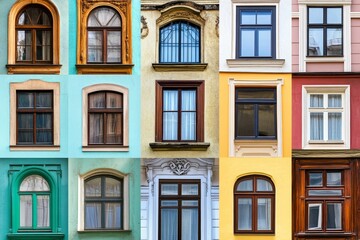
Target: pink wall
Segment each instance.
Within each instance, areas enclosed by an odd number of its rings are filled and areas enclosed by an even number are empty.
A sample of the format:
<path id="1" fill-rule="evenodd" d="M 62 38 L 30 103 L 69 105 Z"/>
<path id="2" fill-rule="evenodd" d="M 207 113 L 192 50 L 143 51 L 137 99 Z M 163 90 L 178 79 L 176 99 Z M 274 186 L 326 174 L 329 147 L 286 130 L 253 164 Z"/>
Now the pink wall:
<path id="1" fill-rule="evenodd" d="M 292 71 L 295 72 L 299 72 L 299 19 L 292 19 Z"/>
<path id="2" fill-rule="evenodd" d="M 351 45 L 352 53 L 351 57 L 352 57 L 351 61 L 352 65 L 352 71 L 355 72 L 359 72 L 360 70 L 360 25 L 360 19 L 352 19 L 351 24 L 352 28 L 351 29 Z M 359 10 L 360 12 L 360 7 Z"/>
<path id="3" fill-rule="evenodd" d="M 299 10 L 298 4 L 298 0 L 292 0 L 292 11 L 294 12 L 298 12 Z"/>
<path id="4" fill-rule="evenodd" d="M 307 72 L 343 72 L 344 70 L 344 63 L 342 62 L 340 63 L 308 63 L 306 64 L 306 68 Z"/>
<path id="5" fill-rule="evenodd" d="M 354 12 L 359 12 L 360 10 L 360 0 L 352 0 L 351 11 Z"/>
<path id="6" fill-rule="evenodd" d="M 301 149 L 302 145 L 302 85 L 350 85 L 350 99 L 351 103 L 350 122 L 351 131 L 350 136 L 351 140 L 351 149 L 360 149 L 360 126 L 359 122 L 360 116 L 360 73 L 359 75 L 339 76 L 329 75 L 331 76 L 293 76 L 292 89 L 293 92 L 292 97 L 292 124 L 293 128 L 292 133 L 292 137 L 293 149 Z"/>

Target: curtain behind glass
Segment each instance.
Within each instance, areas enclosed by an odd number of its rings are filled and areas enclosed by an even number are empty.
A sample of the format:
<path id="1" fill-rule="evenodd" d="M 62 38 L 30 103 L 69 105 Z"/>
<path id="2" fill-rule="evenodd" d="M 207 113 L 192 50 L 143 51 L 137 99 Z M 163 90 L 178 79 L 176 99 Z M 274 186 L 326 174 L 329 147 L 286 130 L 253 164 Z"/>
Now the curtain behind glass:
<path id="1" fill-rule="evenodd" d="M 161 236 L 161 240 L 178 240 L 178 210 L 176 209 L 168 209 L 165 208 L 161 209 Z"/>
<path id="2" fill-rule="evenodd" d="M 260 230 L 270 230 L 271 228 L 271 199 L 269 198 L 258 198 L 257 201 L 258 206 L 257 207 L 258 214 L 257 219 L 257 229 Z"/>
<path id="3" fill-rule="evenodd" d="M 181 93 L 181 105 L 182 109 L 181 124 L 181 140 L 196 140 L 196 90 L 183 90 Z"/>
<path id="4" fill-rule="evenodd" d="M 37 198 L 37 227 L 49 227 L 50 225 L 50 215 L 49 200 L 49 196 L 47 195 L 38 195 Z"/>
<path id="5" fill-rule="evenodd" d="M 163 93 L 163 140 L 177 140 L 178 138 L 178 133 L 177 129 L 178 125 L 178 91 L 176 90 L 164 90 Z"/>
<path id="6" fill-rule="evenodd" d="M 182 239 L 191 240 L 198 240 L 198 229 L 199 225 L 198 218 L 198 209 L 196 208 L 191 208 L 187 209 L 182 209 L 182 226 L 181 233 Z"/>
<path id="7" fill-rule="evenodd" d="M 239 198 L 238 201 L 238 222 L 237 224 L 238 230 L 252 230 L 252 199 L 248 198 Z"/>
<path id="8" fill-rule="evenodd" d="M 86 203 L 85 206 L 85 228 L 88 229 L 94 229 L 101 228 L 101 204 L 97 203 Z"/>
<path id="9" fill-rule="evenodd" d="M 310 140 L 323 140 L 323 113 L 310 113 Z"/>
<path id="10" fill-rule="evenodd" d="M 20 227 L 32 227 L 32 196 L 30 195 L 21 195 L 20 198 Z"/>
<path id="11" fill-rule="evenodd" d="M 327 229 L 335 230 L 339 230 L 342 229 L 342 204 L 340 203 L 328 203 L 327 206 Z"/>

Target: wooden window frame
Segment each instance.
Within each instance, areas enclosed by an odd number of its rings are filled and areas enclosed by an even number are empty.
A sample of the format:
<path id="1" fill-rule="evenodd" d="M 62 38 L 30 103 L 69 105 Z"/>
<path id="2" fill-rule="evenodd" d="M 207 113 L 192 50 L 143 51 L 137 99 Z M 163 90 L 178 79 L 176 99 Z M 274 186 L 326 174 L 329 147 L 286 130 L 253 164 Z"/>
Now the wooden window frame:
<path id="1" fill-rule="evenodd" d="M 204 142 L 204 89 L 204 81 L 164 81 L 156 80 L 156 114 L 155 141 L 158 142 Z M 177 89 L 181 90 L 186 89 L 195 89 L 197 94 L 196 99 L 196 141 L 181 140 L 181 129 L 182 128 L 178 127 L 178 140 L 173 141 L 163 140 L 163 118 L 162 114 L 163 110 L 163 89 Z M 178 124 L 181 125 L 181 121 L 179 121 Z M 177 118 L 180 119 L 180 116 Z M 180 109 L 177 110 L 180 111 Z"/>
<path id="2" fill-rule="evenodd" d="M 234 186 L 234 228 L 234 234 L 275 234 L 275 186 L 271 179 L 265 176 L 257 175 L 249 175 L 251 176 L 246 176 L 239 178 L 236 182 Z M 252 199 L 252 230 L 239 230 L 237 226 L 239 218 L 238 213 L 238 198 L 248 198 Z M 257 199 L 266 198 L 271 199 L 271 230 L 257 230 Z M 266 181 L 271 184 L 273 191 L 257 191 L 257 179 L 261 179 Z M 245 180 L 252 180 L 253 182 L 252 191 L 237 191 L 237 187 L 240 182 Z"/>
<path id="3" fill-rule="evenodd" d="M 158 207 L 159 215 L 158 213 L 159 219 L 158 226 L 159 236 L 159 240 L 164 240 L 162 239 L 161 238 L 161 209 L 166 208 L 176 208 L 174 207 L 176 206 L 167 207 L 161 206 L 161 201 L 164 200 L 176 200 L 178 201 L 178 205 L 176 207 L 178 210 L 178 239 L 182 239 L 181 236 L 181 221 L 182 217 L 181 210 L 184 208 L 194 208 L 192 207 L 184 207 L 181 205 L 181 201 L 186 200 L 197 200 L 198 202 L 198 207 L 197 205 L 198 213 L 198 239 L 201 239 L 201 184 L 200 180 L 192 179 L 160 179 L 159 182 L 159 200 Z M 162 184 L 177 184 L 178 186 L 178 194 L 176 195 L 162 195 L 161 192 L 161 188 Z M 198 195 L 182 195 L 181 193 L 183 184 L 197 184 L 198 186 Z"/>

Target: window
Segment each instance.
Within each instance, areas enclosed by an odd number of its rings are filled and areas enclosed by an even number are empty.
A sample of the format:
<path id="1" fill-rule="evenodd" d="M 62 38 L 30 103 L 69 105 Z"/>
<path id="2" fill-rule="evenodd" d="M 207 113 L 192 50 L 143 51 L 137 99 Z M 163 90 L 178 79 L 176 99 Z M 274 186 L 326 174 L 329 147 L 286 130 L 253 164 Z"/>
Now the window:
<path id="1" fill-rule="evenodd" d="M 85 180 L 84 205 L 85 211 L 85 230 L 98 229 L 123 229 L 123 186 L 122 179 L 117 178 L 112 176 L 102 175 L 100 176 L 96 176 Z"/>
<path id="2" fill-rule="evenodd" d="M 201 195 L 200 180 L 178 180 L 160 180 L 159 202 L 159 239 L 162 240 L 173 239 L 186 240 L 190 239 L 195 240 L 200 240 L 200 211 Z"/>
<path id="3" fill-rule="evenodd" d="M 161 142 L 203 142 L 203 137 L 204 121 L 203 117 L 204 107 L 204 85 L 203 81 L 157 81 L 156 85 L 157 91 L 156 108 L 157 112 L 156 119 L 156 141 Z"/>
<path id="4" fill-rule="evenodd" d="M 93 10 L 89 15 L 87 28 L 88 32 L 88 50 L 87 63 L 121 63 L 121 17 L 116 11 L 111 8 L 105 7 L 100 7 Z"/>
<path id="5" fill-rule="evenodd" d="M 160 34 L 159 63 L 200 63 L 200 27 L 189 22 L 185 21 L 174 21 L 160 28 Z"/>
<path id="6" fill-rule="evenodd" d="M 8 62 L 7 68 L 9 73 L 60 73 L 59 56 L 59 17 L 57 9 L 50 1 L 37 0 L 35 5 L 31 0 L 17 1 L 10 10 L 9 17 Z"/>
<path id="7" fill-rule="evenodd" d="M 272 182 L 269 178 L 262 176 L 254 175 L 252 176 L 248 176 L 238 179 L 235 185 L 234 190 L 234 233 L 274 233 L 275 209 L 275 189 Z"/>
<path id="8" fill-rule="evenodd" d="M 276 139 L 277 134 L 276 119 L 276 88 L 236 88 L 235 93 L 235 139 Z"/>
<path id="9" fill-rule="evenodd" d="M 276 58 L 276 20 L 275 22 L 276 16 L 275 7 L 241 7 L 237 6 L 237 26 L 236 33 L 237 31 L 236 52 L 236 58 Z"/>
<path id="10" fill-rule="evenodd" d="M 53 145 L 53 91 L 17 91 L 17 145 L 25 145 L 30 144 L 35 145 Z"/>
<path id="11" fill-rule="evenodd" d="M 343 56 L 343 26 L 342 7 L 308 7 L 308 56 Z"/>

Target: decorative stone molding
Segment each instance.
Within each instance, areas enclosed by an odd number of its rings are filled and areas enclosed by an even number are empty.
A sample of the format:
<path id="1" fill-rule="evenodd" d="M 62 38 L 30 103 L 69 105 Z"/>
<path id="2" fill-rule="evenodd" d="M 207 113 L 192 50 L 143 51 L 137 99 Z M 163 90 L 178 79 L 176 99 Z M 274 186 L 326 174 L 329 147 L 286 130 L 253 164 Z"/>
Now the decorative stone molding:
<path id="1" fill-rule="evenodd" d="M 183 175 L 187 174 L 187 173 L 190 169 L 190 162 L 185 159 L 174 159 L 174 160 L 169 162 L 169 166 L 171 170 L 172 170 L 174 174 L 179 175 Z"/>
<path id="2" fill-rule="evenodd" d="M 200 23 L 203 24 L 205 23 L 205 19 L 204 19 L 197 13 L 196 15 L 196 11 L 193 10 L 188 8 L 180 7 L 181 8 L 171 9 L 163 13 L 156 21 L 156 23 L 160 25 L 164 25 L 172 21 L 181 19 L 198 24 Z"/>
<path id="3" fill-rule="evenodd" d="M 215 26 L 216 36 L 219 37 L 219 17 L 218 15 L 215 21 Z"/>
<path id="4" fill-rule="evenodd" d="M 141 16 L 141 21 L 142 25 L 141 30 L 141 37 L 142 39 L 146 37 L 148 35 L 149 31 L 146 19 L 144 16 Z"/>

